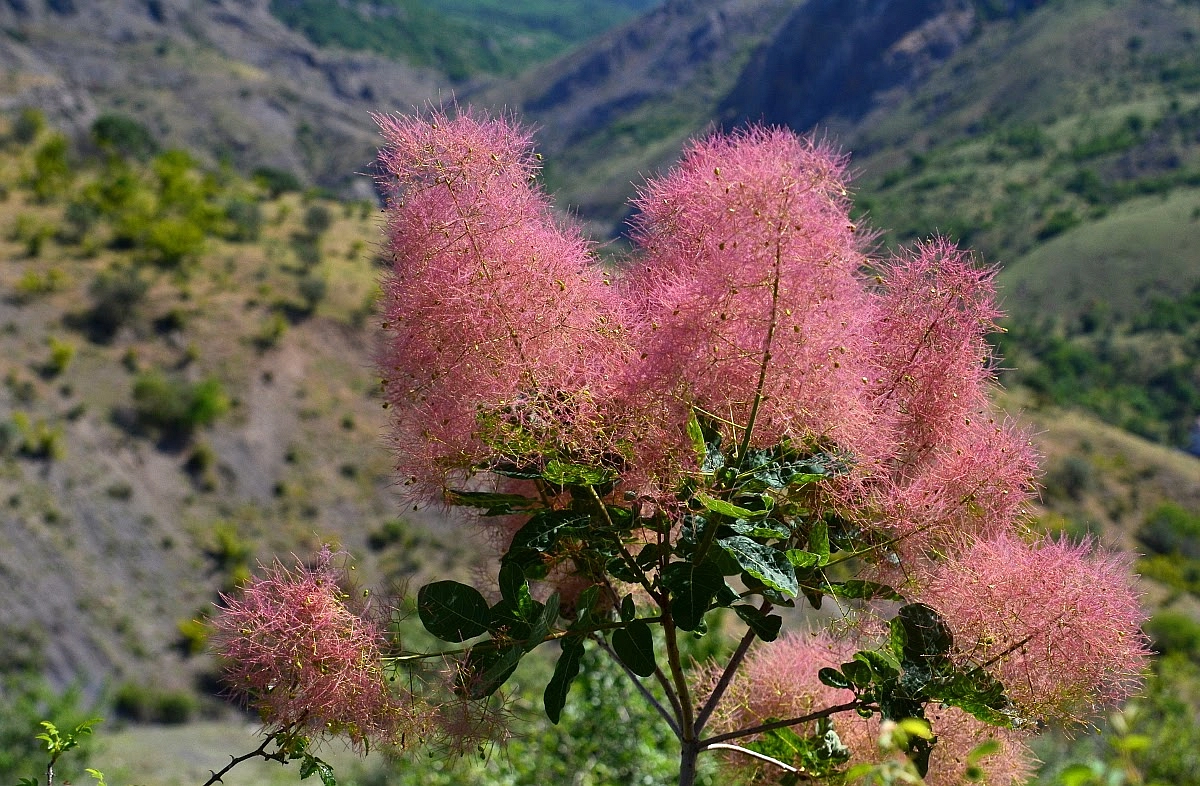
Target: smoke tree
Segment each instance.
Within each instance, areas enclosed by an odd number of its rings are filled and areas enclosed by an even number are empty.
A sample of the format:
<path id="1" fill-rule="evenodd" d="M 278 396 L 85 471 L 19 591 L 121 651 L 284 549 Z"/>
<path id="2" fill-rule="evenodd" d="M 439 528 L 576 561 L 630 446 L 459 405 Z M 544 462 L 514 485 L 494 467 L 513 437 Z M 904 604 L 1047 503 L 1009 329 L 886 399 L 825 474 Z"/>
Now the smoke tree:
<path id="1" fill-rule="evenodd" d="M 217 622 L 233 688 L 262 714 L 279 749 L 303 750 L 308 738 L 343 734 L 362 746 L 438 740 L 464 746 L 501 734 L 496 698 L 524 656 L 543 647 L 558 660 L 543 697 L 548 718 L 557 723 L 588 647 L 614 657 L 679 741 L 681 786 L 694 783 L 698 756 L 714 750 L 755 779 L 886 781 L 890 767 L 917 771 L 931 783 L 1020 783 L 1032 772 L 1025 740 L 1047 721 L 1080 722 L 1136 691 L 1147 653 L 1128 562 L 1095 546 L 1049 540 L 1029 532 L 1022 515 L 1035 490 L 1036 456 L 1026 435 L 988 403 L 993 361 L 985 338 L 998 316 L 991 273 L 940 238 L 883 259 L 851 220 L 844 159 L 831 149 L 779 129 L 755 128 L 693 141 L 674 170 L 646 184 L 634 202 L 634 253 L 615 267 L 601 263 L 579 229 L 557 217 L 540 188 L 529 136 L 512 121 L 464 113 L 380 118 L 390 271 L 384 285 L 381 369 L 398 472 L 412 501 L 460 507 L 496 548 L 495 577 L 478 587 L 444 579 L 419 588 L 415 605 L 426 631 L 448 645 L 443 653 L 406 652 L 385 625 L 352 608 L 326 552 L 314 568 L 274 568 L 231 600 Z M 682 637 L 733 636 L 727 658 L 693 664 L 681 653 Z M 452 664 L 440 686 L 419 664 Z"/>

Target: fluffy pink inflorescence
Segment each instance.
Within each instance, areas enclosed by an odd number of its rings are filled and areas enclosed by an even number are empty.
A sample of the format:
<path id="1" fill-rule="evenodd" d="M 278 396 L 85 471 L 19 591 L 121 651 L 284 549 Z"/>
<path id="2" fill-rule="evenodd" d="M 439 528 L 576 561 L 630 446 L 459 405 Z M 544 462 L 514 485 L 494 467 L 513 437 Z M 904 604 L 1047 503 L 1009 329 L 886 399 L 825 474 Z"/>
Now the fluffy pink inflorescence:
<path id="1" fill-rule="evenodd" d="M 624 286 L 642 314 L 638 339 L 642 361 L 630 370 L 632 398 L 643 406 L 652 401 L 663 407 L 662 419 L 673 427 L 638 446 L 646 461 L 663 461 L 653 451 L 684 447 L 681 427 L 692 405 L 744 427 L 749 421 L 761 380 L 762 399 L 754 425 L 754 445 L 769 446 L 788 436 L 798 441 L 822 439 L 856 451 L 872 440 L 864 362 L 870 355 L 867 332 L 872 307 L 859 272 L 864 262 L 862 242 L 849 218 L 843 159 L 826 147 L 808 142 L 786 130 L 757 128 L 694 142 L 674 170 L 646 185 L 635 204 L 640 209 L 635 236 L 644 253 Z M 741 440 L 740 427 L 726 435 L 727 443 Z"/>
<path id="2" fill-rule="evenodd" d="M 1035 773 L 1035 759 L 1027 744 L 1028 733 L 1016 730 L 994 727 L 957 708 L 930 706 L 927 711 L 927 718 L 937 739 L 931 751 L 928 772 L 923 781 L 930 786 L 959 786 L 973 782 L 968 777 L 968 756 L 979 746 L 992 741 L 998 743 L 999 749 L 979 760 L 977 764 L 983 775 L 982 780 L 974 781 L 987 786 L 1023 786 Z M 879 716 L 867 720 L 855 715 L 846 717 L 838 729 L 842 742 L 854 752 L 850 764 L 882 762 L 888 754 L 877 747 L 881 726 Z"/>
<path id="3" fill-rule="evenodd" d="M 1132 584 L 1128 557 L 1094 549 L 1094 544 L 1041 540 L 1031 545 L 1008 533 L 968 542 L 918 581 L 918 598 L 942 614 L 954 633 L 957 657 L 968 663 L 986 666 L 1003 684 L 1007 694 L 1019 710 L 1035 718 L 1079 719 L 1093 715 L 1131 695 L 1139 686 L 1149 652 L 1139 628 L 1145 617 Z"/>
<path id="4" fill-rule="evenodd" d="M 995 320 L 1001 315 L 994 302 L 993 271 L 976 267 L 953 244 L 941 239 L 922 244 L 882 266 L 879 277 L 883 289 L 876 299 L 876 319 L 872 325 L 877 365 L 871 387 L 877 421 L 886 419 L 895 435 L 890 460 L 901 473 L 919 463 L 930 451 L 957 440 L 965 418 L 988 405 L 985 386 L 992 381 L 991 352 L 984 336 L 996 329 Z"/>
<path id="5" fill-rule="evenodd" d="M 820 682 L 817 675 L 821 668 L 835 667 L 849 659 L 859 647 L 853 640 L 836 638 L 826 631 L 786 634 L 774 642 L 760 645 L 749 654 L 727 690 L 712 719 L 713 731 L 727 732 L 759 725 L 770 720 L 799 717 L 852 700 L 854 696 L 852 691 L 829 687 Z M 709 694 L 719 677 L 719 673 L 706 673 L 700 678 L 700 695 Z M 843 713 L 834 717 L 836 727 L 847 715 Z"/>
<path id="6" fill-rule="evenodd" d="M 410 708 L 403 707 L 390 692 L 381 659 L 382 627 L 348 608 L 338 584 L 338 572 L 332 564 L 335 555 L 325 548 L 313 569 L 300 565 L 292 571 L 277 563 L 249 582 L 239 596 L 222 596 L 224 607 L 215 619 L 219 653 L 226 662 L 226 676 L 233 692 L 259 711 L 268 728 L 306 731 L 317 736 L 346 734 L 357 747 L 374 743 L 397 744 L 402 733 L 416 724 Z"/>
<path id="7" fill-rule="evenodd" d="M 1038 457 L 1026 433 L 994 412 L 986 394 L 994 382 L 991 351 L 985 339 L 998 317 L 991 271 L 975 267 L 967 256 L 946 240 L 933 240 L 881 265 L 872 326 L 871 420 L 880 436 L 878 454 L 857 454 L 854 473 L 840 480 L 836 495 L 844 510 L 852 511 L 865 524 L 900 540 L 895 550 L 911 559 L 947 540 L 1008 530 L 1034 492 Z"/>
<path id="8" fill-rule="evenodd" d="M 567 448 L 575 458 L 595 458 L 609 449 L 599 410 L 614 367 L 624 362 L 622 307 L 577 230 L 559 225 L 534 180 L 538 166 L 525 132 L 504 119 L 479 119 L 467 113 L 452 119 L 437 112 L 428 118 L 377 117 L 386 143 L 380 154 L 384 185 L 391 192 L 386 233 L 394 268 L 384 281 L 384 320 L 389 335 L 379 360 L 387 401 L 394 407 L 393 431 L 400 472 L 415 484 L 415 495 L 436 498 L 448 483 L 494 455 L 486 441 L 504 441 L 503 429 L 520 426 L 535 439 Z"/>
<path id="9" fill-rule="evenodd" d="M 821 683 L 816 675 L 823 666 L 835 667 L 851 658 L 862 644 L 851 638 L 834 638 L 827 632 L 788 635 L 753 650 L 727 692 L 721 709 L 713 717 L 714 730 L 722 732 L 751 727 L 773 719 L 800 717 L 853 699 L 853 692 L 829 687 Z M 950 786 L 966 782 L 967 755 L 982 743 L 996 739 L 1000 749 L 980 762 L 988 786 L 1016 786 L 1027 781 L 1033 771 L 1033 757 L 1024 742 L 1028 734 L 1019 731 L 995 728 L 955 708 L 930 708 L 929 719 L 938 740 L 932 751 L 927 782 L 932 786 Z M 880 728 L 878 715 L 866 720 L 852 711 L 833 715 L 834 730 L 852 753 L 851 764 L 881 761 L 885 754 L 877 748 Z M 737 768 L 774 774 L 779 771 L 748 757 L 734 755 L 729 760 Z M 708 673 L 701 687 L 710 689 L 719 675 Z M 798 734 L 813 733 L 815 724 L 797 727 Z"/>

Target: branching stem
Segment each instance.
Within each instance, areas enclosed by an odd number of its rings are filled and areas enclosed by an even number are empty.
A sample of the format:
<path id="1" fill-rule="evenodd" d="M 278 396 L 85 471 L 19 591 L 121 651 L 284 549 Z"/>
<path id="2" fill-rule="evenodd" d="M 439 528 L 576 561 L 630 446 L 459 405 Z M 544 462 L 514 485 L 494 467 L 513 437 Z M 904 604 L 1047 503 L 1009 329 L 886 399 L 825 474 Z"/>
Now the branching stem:
<path id="1" fill-rule="evenodd" d="M 592 640 L 618 664 L 630 679 L 644 699 L 655 709 L 666 722 L 678 739 L 682 736 L 678 723 L 672 715 L 641 681 L 621 660 L 602 637 L 595 636 Z M 668 692 L 668 696 L 674 708 L 678 713 L 678 703 L 673 693 Z"/>
<path id="2" fill-rule="evenodd" d="M 829 717 L 838 713 L 856 709 L 864 705 L 861 700 L 856 699 L 849 702 L 824 709 L 807 715 L 763 724 L 715 736 L 700 741 L 701 750 L 705 750 L 715 744 L 743 738 L 777 729 L 789 727 Z"/>
<path id="3" fill-rule="evenodd" d="M 757 637 L 753 629 L 748 629 L 726 665 L 718 682 L 697 716 L 696 723 L 696 735 L 702 733 L 707 722 L 715 710 L 751 646 Z M 759 610 L 764 615 L 770 612 L 772 605 L 769 601 L 764 600 Z"/>

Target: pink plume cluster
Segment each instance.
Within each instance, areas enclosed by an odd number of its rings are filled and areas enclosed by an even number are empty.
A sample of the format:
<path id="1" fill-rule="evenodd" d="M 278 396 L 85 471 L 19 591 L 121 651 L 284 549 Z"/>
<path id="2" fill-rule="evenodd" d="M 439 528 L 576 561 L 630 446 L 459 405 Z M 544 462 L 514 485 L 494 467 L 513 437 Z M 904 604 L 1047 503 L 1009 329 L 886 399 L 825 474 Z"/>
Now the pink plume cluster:
<path id="1" fill-rule="evenodd" d="M 1146 620 L 1131 584 L 1129 560 L 1121 555 L 1095 550 L 1094 544 L 1047 540 L 1029 544 L 1009 533 L 968 542 L 918 581 L 920 599 L 939 610 L 954 632 L 958 656 L 968 663 L 983 664 L 1005 684 L 1006 693 L 1024 712 L 1035 717 L 1075 719 L 1089 716 L 1130 696 L 1138 688 L 1150 653 L 1139 626 Z"/>
<path id="2" fill-rule="evenodd" d="M 816 677 L 822 667 L 835 667 L 851 658 L 864 643 L 853 638 L 836 638 L 826 631 L 788 635 L 752 651 L 730 686 L 720 710 L 713 717 L 714 731 L 723 732 L 752 727 L 774 719 L 799 717 L 851 700 L 853 692 L 825 686 Z M 1025 743 L 1026 732 L 993 727 L 956 708 L 930 708 L 929 719 L 937 740 L 932 751 L 926 782 L 932 786 L 952 786 L 967 782 L 968 754 L 990 739 L 999 743 L 999 749 L 979 762 L 988 786 L 1014 786 L 1025 783 L 1033 773 L 1033 757 Z M 886 754 L 879 750 L 880 721 L 878 715 L 866 720 L 853 711 L 832 715 L 833 726 L 843 744 L 851 750 L 850 764 L 880 762 Z M 778 772 L 756 760 L 735 754 L 728 761 L 738 769 L 774 774 Z M 701 676 L 701 695 L 709 691 L 719 675 L 709 672 Z M 797 734 L 814 734 L 816 723 L 796 727 Z"/>
<path id="3" fill-rule="evenodd" d="M 465 115 L 422 119 L 379 118 L 387 145 L 380 157 L 392 197 L 388 210 L 388 248 L 395 267 L 385 283 L 386 346 L 380 356 L 400 469 L 426 499 L 499 461 L 535 463 L 554 458 L 607 467 L 621 475 L 616 491 L 669 510 L 682 478 L 698 468 L 684 428 L 689 413 L 699 408 L 722 424 L 724 444 L 770 448 L 784 441 L 843 454 L 851 471 L 828 482 L 814 504 L 891 543 L 875 569 L 914 577 L 915 593 L 950 620 L 964 658 L 993 668 L 1021 707 L 1034 715 L 1075 716 L 1129 694 L 1145 659 L 1140 612 L 1122 560 L 1048 541 L 1028 547 L 1015 533 L 1035 487 L 1037 457 L 1027 436 L 988 403 L 994 363 L 985 338 L 998 317 L 992 277 L 946 240 L 934 240 L 885 261 L 867 259 L 864 239 L 850 220 L 844 159 L 787 131 L 757 128 L 694 142 L 671 172 L 646 184 L 636 202 L 638 254 L 613 284 L 577 232 L 558 222 L 534 180 L 537 168 L 527 135 L 506 121 Z M 814 677 L 836 646 L 828 640 L 784 639 L 751 658 L 732 689 L 735 723 L 793 712 L 830 700 Z M 981 732 L 974 720 L 951 713 L 941 722 L 963 746 L 937 746 L 958 761 Z M 1023 747 L 1006 741 L 996 771 L 1027 773 Z"/>
<path id="4" fill-rule="evenodd" d="M 752 650 L 728 688 L 712 719 L 713 730 L 718 733 L 756 726 L 770 721 L 798 717 L 853 699 L 853 692 L 826 686 L 818 680 L 818 672 L 824 667 L 835 667 L 851 658 L 859 647 L 853 639 L 833 637 L 827 630 L 788 634 Z M 698 678 L 698 693 L 702 696 L 710 694 L 721 674 L 705 671 Z M 811 733 L 815 723 L 806 728 L 798 728 L 797 733 Z M 842 716 L 835 716 L 835 724 L 840 731 Z"/>
<path id="5" fill-rule="evenodd" d="M 752 129 L 729 136 L 716 135 L 692 144 L 675 170 L 645 186 L 635 204 L 639 209 L 635 237 L 644 251 L 624 287 L 639 307 L 641 321 L 635 334 L 642 361 L 631 370 L 633 398 L 667 404 L 663 416 L 671 425 L 684 422 L 692 405 L 745 428 L 754 413 L 754 442 L 772 446 L 786 436 L 800 443 L 824 441 L 858 453 L 872 440 L 866 370 L 871 351 L 867 329 L 873 309 L 860 273 L 865 261 L 862 241 L 850 219 L 843 160 L 829 148 L 810 143 L 785 130 Z M 675 427 L 664 439 L 681 447 L 682 433 Z M 741 441 L 740 427 L 726 434 L 727 445 Z"/>
<path id="6" fill-rule="evenodd" d="M 401 734 L 417 725 L 410 707 L 403 706 L 390 691 L 381 658 L 382 626 L 350 610 L 338 585 L 339 574 L 330 551 L 325 548 L 312 568 L 300 565 L 292 571 L 277 563 L 249 582 L 237 596 L 221 596 L 225 607 L 215 619 L 218 651 L 227 664 L 227 679 L 234 693 L 259 712 L 268 728 L 304 732 L 319 737 L 346 734 L 356 746 L 399 743 Z"/>
<path id="7" fill-rule="evenodd" d="M 605 450 L 596 399 L 610 383 L 612 366 L 624 358 L 619 302 L 578 231 L 557 221 L 535 180 L 538 166 L 526 134 L 505 120 L 436 114 L 427 119 L 378 118 L 386 142 L 380 160 L 391 195 L 387 230 L 394 267 L 384 283 L 384 320 L 389 336 L 379 360 L 386 384 L 385 395 L 394 412 L 393 429 L 399 472 L 416 483 L 418 493 L 437 498 L 451 477 L 467 475 L 476 464 L 495 457 L 487 442 L 505 441 L 536 457 L 548 444 L 588 458 Z M 524 441 L 505 438 L 519 432 Z"/>

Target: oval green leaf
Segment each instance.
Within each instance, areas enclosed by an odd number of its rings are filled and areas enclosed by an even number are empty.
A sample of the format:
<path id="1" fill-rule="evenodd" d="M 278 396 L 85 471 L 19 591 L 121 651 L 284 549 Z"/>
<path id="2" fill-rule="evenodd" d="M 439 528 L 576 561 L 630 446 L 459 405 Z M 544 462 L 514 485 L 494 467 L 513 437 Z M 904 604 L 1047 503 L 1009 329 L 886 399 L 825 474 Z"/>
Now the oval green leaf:
<path id="1" fill-rule="evenodd" d="M 454 581 L 446 580 L 425 585 L 418 591 L 417 606 L 420 619 L 428 632 L 441 640 L 449 642 L 461 642 L 488 632 L 489 609 L 486 599 L 474 588 Z"/>

